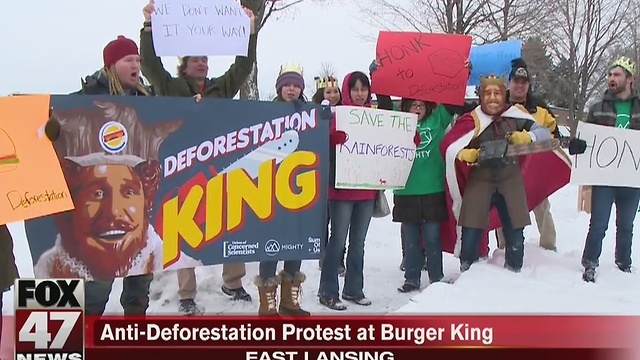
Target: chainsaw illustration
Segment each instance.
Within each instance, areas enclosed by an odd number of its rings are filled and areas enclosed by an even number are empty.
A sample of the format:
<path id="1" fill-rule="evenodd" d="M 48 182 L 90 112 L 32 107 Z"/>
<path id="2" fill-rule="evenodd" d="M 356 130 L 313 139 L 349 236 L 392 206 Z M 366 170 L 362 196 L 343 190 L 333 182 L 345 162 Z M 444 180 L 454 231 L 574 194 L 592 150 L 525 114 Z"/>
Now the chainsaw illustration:
<path id="1" fill-rule="evenodd" d="M 515 157 L 536 153 L 551 151 L 555 150 L 559 148 L 568 146 L 569 138 L 556 139 L 556 138 L 544 141 L 534 142 L 523 144 L 512 144 L 507 140 L 510 134 L 507 134 L 504 139 L 496 140 L 487 142 L 482 145 L 479 150 L 478 158 L 476 165 L 485 167 L 499 167 L 515 161 Z"/>

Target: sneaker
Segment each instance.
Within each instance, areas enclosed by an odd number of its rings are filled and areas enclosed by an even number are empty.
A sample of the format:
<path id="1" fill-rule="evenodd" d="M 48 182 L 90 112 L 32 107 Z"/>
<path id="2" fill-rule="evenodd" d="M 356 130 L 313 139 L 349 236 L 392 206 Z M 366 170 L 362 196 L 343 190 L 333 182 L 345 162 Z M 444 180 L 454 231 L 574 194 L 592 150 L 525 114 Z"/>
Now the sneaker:
<path id="1" fill-rule="evenodd" d="M 192 299 L 183 299 L 185 300 L 180 300 L 179 312 L 180 312 L 186 315 L 200 315 L 204 314 L 204 310 L 196 304 L 194 300 Z"/>
<path id="2" fill-rule="evenodd" d="M 584 270 L 582 277 L 583 281 L 587 282 L 591 282 L 594 283 L 595 281 L 595 276 L 596 270 L 592 268 L 588 268 Z"/>
<path id="3" fill-rule="evenodd" d="M 339 311 L 343 311 L 347 309 L 347 307 L 337 298 L 326 298 L 320 297 L 319 300 L 320 304 L 321 304 L 330 309 Z"/>
<path id="4" fill-rule="evenodd" d="M 342 294 L 342 299 L 353 303 L 358 305 L 365 306 L 369 306 L 373 303 L 369 299 L 363 296 L 364 297 L 353 297 L 348 295 Z"/>
<path id="5" fill-rule="evenodd" d="M 632 273 L 632 269 L 631 266 L 617 265 L 619 270 L 626 273 Z"/>
<path id="6" fill-rule="evenodd" d="M 521 270 L 520 268 L 516 268 L 505 263 L 504 266 L 504 268 L 510 271 L 515 273 L 519 273 Z"/>
<path id="7" fill-rule="evenodd" d="M 233 298 L 231 299 L 235 301 L 241 300 L 250 302 L 251 301 L 252 301 L 250 294 L 249 295 L 243 287 L 241 287 L 236 289 L 232 289 L 223 285 L 221 288 L 222 292 L 227 295 Z"/>
<path id="8" fill-rule="evenodd" d="M 402 293 L 407 293 L 419 290 L 419 286 L 413 285 L 415 284 L 404 283 L 403 285 L 397 288 L 398 291 Z"/>
<path id="9" fill-rule="evenodd" d="M 460 264 L 460 271 L 461 273 L 466 271 L 470 269 L 471 265 L 471 263 L 465 261 L 461 261 Z"/>

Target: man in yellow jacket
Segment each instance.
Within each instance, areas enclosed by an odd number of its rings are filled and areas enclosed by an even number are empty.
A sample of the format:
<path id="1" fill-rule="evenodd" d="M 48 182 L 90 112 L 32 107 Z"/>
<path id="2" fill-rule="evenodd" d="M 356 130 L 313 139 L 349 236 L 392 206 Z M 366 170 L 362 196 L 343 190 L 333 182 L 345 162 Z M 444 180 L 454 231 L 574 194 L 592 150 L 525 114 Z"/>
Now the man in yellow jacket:
<path id="1" fill-rule="evenodd" d="M 507 97 L 512 104 L 520 104 L 528 111 L 540 126 L 547 127 L 554 137 L 559 138 L 560 135 L 554 115 L 545 103 L 533 96 L 530 92 L 530 74 L 524 61 L 520 58 L 512 60 L 512 69 L 509 75 L 509 89 L 507 92 Z M 550 209 L 550 203 L 547 198 L 533 210 L 540 235 L 539 246 L 547 250 L 556 250 L 556 232 L 554 223 Z M 497 229 L 496 234 L 499 249 L 503 249 L 505 242 L 502 229 Z"/>

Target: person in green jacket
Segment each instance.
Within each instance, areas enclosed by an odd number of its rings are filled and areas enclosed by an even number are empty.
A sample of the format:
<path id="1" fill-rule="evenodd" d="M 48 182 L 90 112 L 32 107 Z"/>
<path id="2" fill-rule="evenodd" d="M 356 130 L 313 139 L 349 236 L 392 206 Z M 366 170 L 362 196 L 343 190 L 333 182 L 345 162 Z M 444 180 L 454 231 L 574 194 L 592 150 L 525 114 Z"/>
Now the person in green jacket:
<path id="1" fill-rule="evenodd" d="M 247 57 L 236 56 L 234 64 L 222 76 L 215 78 L 207 78 L 208 70 L 208 56 L 189 55 L 180 57 L 179 60 L 177 77 L 172 76 L 164 67 L 160 57 L 156 54 L 153 42 L 151 15 L 155 11 L 154 0 L 150 1 L 143 9 L 143 13 L 145 20 L 140 35 L 140 49 L 142 73 L 153 86 L 158 95 L 165 96 L 194 97 L 198 95 L 202 97 L 233 98 L 238 92 L 247 79 L 253 67 L 256 57 L 257 36 L 254 12 L 245 7 L 245 12 L 250 18 L 251 29 Z"/>
<path id="2" fill-rule="evenodd" d="M 439 146 L 447 128 L 451 123 L 453 116 L 444 106 L 417 100 L 407 99 L 401 99 L 400 111 L 416 113 L 419 118 L 417 128 L 421 142 L 417 147 L 412 167 L 404 189 L 394 190 L 394 205 L 392 213 L 393 221 L 401 223 L 401 230 L 404 235 L 405 257 L 405 283 L 397 289 L 402 292 L 408 292 L 420 289 L 421 279 L 421 273 L 425 259 L 422 247 L 422 241 L 424 241 L 428 274 L 430 283 L 437 282 L 443 279 L 443 263 L 442 248 L 440 240 L 440 224 L 447 219 L 447 207 L 445 195 L 445 163 L 439 151 Z"/>
<path id="3" fill-rule="evenodd" d="M 257 38 L 254 12 L 244 6 L 244 11 L 250 19 L 251 29 L 247 57 L 237 56 L 233 65 L 221 76 L 217 78 L 207 78 L 209 69 L 207 56 L 180 56 L 177 71 L 177 77 L 172 76 L 164 67 L 160 57 L 156 54 L 153 42 L 151 17 L 155 10 L 154 1 L 150 1 L 143 9 L 144 20 L 143 27 L 140 33 L 140 45 L 141 67 L 142 73 L 149 81 L 158 95 L 163 96 L 193 97 L 199 102 L 202 97 L 217 98 L 234 98 L 249 76 L 256 59 L 256 52 Z M 234 300 L 251 301 L 251 296 L 243 287 L 242 280 L 246 273 L 246 267 L 244 263 L 229 263 L 223 265 L 221 291 Z M 181 269 L 177 271 L 180 302 L 179 311 L 188 315 L 201 314 L 205 311 L 195 303 L 196 292 L 196 277 L 194 269 Z"/>

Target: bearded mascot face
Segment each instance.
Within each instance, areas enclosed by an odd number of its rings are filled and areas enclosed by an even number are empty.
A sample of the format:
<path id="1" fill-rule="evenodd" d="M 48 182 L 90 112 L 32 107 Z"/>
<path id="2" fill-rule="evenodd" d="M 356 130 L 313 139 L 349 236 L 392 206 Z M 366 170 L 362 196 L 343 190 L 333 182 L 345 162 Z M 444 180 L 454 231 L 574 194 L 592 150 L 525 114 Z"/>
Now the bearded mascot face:
<path id="1" fill-rule="evenodd" d="M 505 106 L 506 96 L 506 88 L 504 76 L 500 77 L 490 76 L 481 78 L 481 83 L 479 96 L 482 110 L 489 115 L 496 115 L 502 112 Z"/>
<path id="2" fill-rule="evenodd" d="M 73 211 L 62 214 L 56 218 L 61 237 L 61 243 L 70 256 L 82 261 L 96 279 L 105 280 L 126 275 L 134 259 L 146 245 L 150 213 L 159 183 L 159 165 L 157 161 L 146 161 L 135 167 L 116 165 L 79 166 L 70 161 L 65 161 L 63 165 L 68 179 L 74 179 L 71 183 L 74 202 L 76 206 Z"/>

